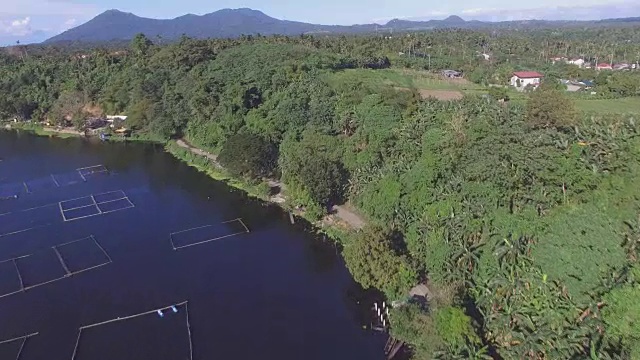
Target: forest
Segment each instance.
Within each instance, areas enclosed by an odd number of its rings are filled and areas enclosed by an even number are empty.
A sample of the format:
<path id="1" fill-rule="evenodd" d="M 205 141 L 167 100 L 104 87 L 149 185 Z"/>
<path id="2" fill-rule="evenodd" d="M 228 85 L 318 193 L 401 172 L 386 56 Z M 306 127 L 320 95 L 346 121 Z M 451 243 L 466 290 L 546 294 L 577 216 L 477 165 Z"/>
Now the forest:
<path id="1" fill-rule="evenodd" d="M 427 304 L 409 302 L 391 312 L 391 335 L 408 343 L 414 359 L 640 359 L 640 186 L 640 126 L 637 112 L 619 112 L 610 101 L 640 102 L 640 71 L 598 71 L 549 62 L 549 57 L 562 56 L 632 63 L 640 57 L 640 29 L 633 28 L 572 30 L 498 31 L 443 30 L 387 36 L 245 36 L 236 39 L 182 40 L 160 45 L 140 34 L 125 48 L 14 47 L 0 56 L 0 118 L 82 126 L 87 117 L 108 114 L 127 114 L 126 124 L 136 135 L 164 141 L 180 138 L 218 155 L 219 161 L 235 176 L 253 183 L 277 177 L 286 185 L 289 204 L 305 210 L 307 218 L 321 219 L 333 205 L 348 203 L 364 215 L 368 225 L 362 230 L 347 233 L 339 239 L 345 261 L 354 278 L 365 288 L 379 289 L 389 301 L 405 299 L 411 287 L 424 282 L 431 292 Z M 438 73 L 445 68 L 463 71 L 468 83 L 461 99 L 444 101 L 422 94 L 416 80 L 399 87 L 388 75 L 417 74 L 442 86 Z M 490 85 L 505 85 L 514 70 L 537 70 L 546 75 L 539 89 L 525 94 Z M 594 79 L 594 100 L 584 99 L 588 94 L 570 95 L 559 85 L 559 78 Z M 581 109 L 579 101 L 601 101 L 605 108 L 598 112 Z"/>

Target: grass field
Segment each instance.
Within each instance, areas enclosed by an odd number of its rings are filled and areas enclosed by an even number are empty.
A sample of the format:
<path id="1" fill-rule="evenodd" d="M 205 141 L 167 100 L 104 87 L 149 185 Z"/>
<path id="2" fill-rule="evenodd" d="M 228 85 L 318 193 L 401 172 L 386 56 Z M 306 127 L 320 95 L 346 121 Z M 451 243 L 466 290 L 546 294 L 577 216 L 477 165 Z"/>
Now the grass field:
<path id="1" fill-rule="evenodd" d="M 423 71 L 404 69 L 384 69 L 380 70 L 360 69 L 349 69 L 330 74 L 327 79 L 330 84 L 334 86 L 349 82 L 360 81 L 366 85 L 374 87 L 383 85 L 402 88 L 414 88 L 420 90 L 448 90 L 465 92 L 475 92 L 485 89 L 481 86 L 467 81 L 463 79 L 451 80 L 443 79 L 438 75 Z"/>
<path id="2" fill-rule="evenodd" d="M 580 99 L 575 101 L 577 109 L 586 112 L 591 112 L 603 114 L 609 113 L 612 114 L 622 114 L 631 113 L 640 114 L 640 97 L 629 97 L 631 98 L 609 99 L 595 99 L 597 100 Z"/>

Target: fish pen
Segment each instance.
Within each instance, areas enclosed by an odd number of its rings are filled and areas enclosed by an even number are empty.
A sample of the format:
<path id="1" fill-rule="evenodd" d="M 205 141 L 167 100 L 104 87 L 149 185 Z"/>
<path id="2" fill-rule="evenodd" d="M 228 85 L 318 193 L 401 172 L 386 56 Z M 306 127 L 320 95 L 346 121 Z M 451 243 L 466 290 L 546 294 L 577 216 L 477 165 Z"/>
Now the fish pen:
<path id="1" fill-rule="evenodd" d="M 12 359 L 19 360 L 21 356 L 28 339 L 35 336 L 40 333 L 33 333 L 26 335 L 6 340 L 0 340 L 0 346 L 13 346 L 15 349 L 10 348 L 6 350 L 6 355 L 4 351 L 0 351 L 0 358 L 10 360 L 8 359 Z"/>
<path id="2" fill-rule="evenodd" d="M 25 181 L 24 184 L 27 193 L 33 193 L 48 190 L 54 189 L 60 187 L 59 184 L 53 176 L 54 175 L 48 175 L 43 177 Z"/>
<path id="3" fill-rule="evenodd" d="M 119 190 L 99 194 L 95 194 L 73 199 L 62 201 L 58 203 L 61 216 L 65 222 L 72 221 L 105 214 L 128 209 L 136 207 L 123 190 Z"/>
<path id="4" fill-rule="evenodd" d="M 35 253 L 6 260 L 0 262 L 0 267 L 4 275 L 13 273 L 13 279 L 6 279 L 3 283 L 14 282 L 5 289 L 1 289 L 0 299 L 62 280 L 92 270 L 108 265 L 113 262 L 109 254 L 92 235 L 87 237 L 54 246 Z"/>
<path id="5" fill-rule="evenodd" d="M 58 203 L 49 204 L 26 209 L 0 214 L 0 238 L 9 236 L 21 233 L 35 229 L 47 226 L 60 221 L 57 212 L 54 210 Z"/>
<path id="6" fill-rule="evenodd" d="M 149 322 L 143 325 L 148 325 L 151 321 L 151 316 L 157 320 L 156 326 L 159 327 L 166 321 L 176 321 L 168 325 L 178 324 L 180 313 L 184 314 L 184 325 L 186 328 L 184 334 L 188 347 L 179 351 L 182 355 L 179 357 L 184 359 L 193 360 L 193 347 L 191 327 L 189 317 L 188 300 L 178 303 L 146 311 L 131 315 L 123 316 L 104 321 L 82 326 L 79 329 L 71 360 L 82 359 L 81 339 L 87 337 L 87 331 L 91 329 L 97 330 L 98 328 L 105 327 L 110 324 L 114 324 L 124 322 L 129 322 L 147 317 Z M 85 356 L 88 351 L 98 351 L 99 355 L 87 356 L 86 359 L 94 359 L 101 354 L 110 358 L 114 357 L 113 352 L 117 346 L 114 342 L 112 337 L 102 337 L 109 349 L 101 350 L 99 346 L 92 345 L 84 348 Z M 157 341 L 160 339 L 167 340 L 161 336 L 146 336 L 154 342 L 153 346 L 156 351 L 161 352 L 166 350 L 162 348 L 163 345 L 167 346 L 167 341 Z M 133 340 L 137 345 L 143 334 L 149 335 L 149 331 L 141 332 L 136 330 L 134 338 L 128 340 Z M 127 355 L 131 355 L 134 351 L 129 346 L 125 346 Z M 122 335 L 123 329 L 110 329 L 117 334 Z M 177 337 L 172 336 L 171 345 L 176 345 Z M 109 351 L 108 355 L 103 354 L 104 351 Z"/>
<path id="7" fill-rule="evenodd" d="M 96 166 L 92 166 L 80 168 L 76 169 L 76 170 L 85 181 L 89 178 L 93 177 L 93 176 L 106 174 L 108 173 L 108 169 L 103 165 L 94 165 Z"/>
<path id="8" fill-rule="evenodd" d="M 93 166 L 79 168 L 75 170 L 62 173 L 50 174 L 40 177 L 28 180 L 4 184 L 0 184 L 0 199 L 7 199 L 18 198 L 24 195 L 68 186 L 85 182 L 89 179 L 99 175 L 108 175 L 109 171 L 105 165 L 95 165 Z"/>
<path id="9" fill-rule="evenodd" d="M 177 250 L 198 245 L 200 245 L 219 240 L 248 233 L 250 233 L 250 230 L 240 217 L 236 219 L 214 224 L 201 226 L 175 232 L 170 234 L 170 241 L 173 249 Z"/>

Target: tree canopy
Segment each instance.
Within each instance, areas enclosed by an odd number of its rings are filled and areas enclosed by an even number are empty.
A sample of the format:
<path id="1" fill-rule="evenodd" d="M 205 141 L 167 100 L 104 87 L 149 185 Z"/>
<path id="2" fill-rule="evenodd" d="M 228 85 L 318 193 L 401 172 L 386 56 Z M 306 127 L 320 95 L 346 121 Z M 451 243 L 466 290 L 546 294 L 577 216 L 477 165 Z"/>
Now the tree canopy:
<path id="1" fill-rule="evenodd" d="M 391 334 L 409 343 L 416 359 L 488 358 L 513 359 L 627 359 L 638 354 L 637 318 L 639 229 L 637 222 L 640 205 L 640 130 L 636 115 L 610 111 L 589 114 L 574 106 L 574 99 L 591 98 L 590 92 L 570 96 L 549 82 L 526 94 L 503 88 L 515 70 L 535 70 L 549 74 L 548 79 L 595 79 L 593 99 L 604 101 L 638 94 L 640 71 L 600 71 L 551 62 L 550 56 L 581 56 L 590 61 L 610 57 L 623 61 L 640 53 L 640 30 L 623 27 L 569 30 L 503 31 L 438 30 L 390 36 L 263 36 L 201 40 L 185 38 L 167 45 L 138 35 L 129 45 L 111 44 L 89 49 L 73 45 L 63 49 L 51 47 L 16 48 L 0 57 L 0 119 L 21 119 L 69 125 L 93 116 L 127 114 L 124 124 L 137 135 L 166 140 L 180 138 L 219 156 L 220 163 L 234 175 L 256 182 L 271 178 L 284 182 L 288 205 L 299 208 L 311 221 L 323 218 L 333 206 L 347 202 L 365 216 L 367 227 L 340 236 L 344 259 L 354 278 L 365 287 L 381 290 L 389 301 L 406 302 L 391 315 Z M 408 289 L 425 282 L 433 295 L 424 307 L 408 302 Z M 437 100 L 431 94 L 458 88 L 463 99 Z M 444 79 L 438 71 L 453 68 L 463 71 L 467 79 Z"/>

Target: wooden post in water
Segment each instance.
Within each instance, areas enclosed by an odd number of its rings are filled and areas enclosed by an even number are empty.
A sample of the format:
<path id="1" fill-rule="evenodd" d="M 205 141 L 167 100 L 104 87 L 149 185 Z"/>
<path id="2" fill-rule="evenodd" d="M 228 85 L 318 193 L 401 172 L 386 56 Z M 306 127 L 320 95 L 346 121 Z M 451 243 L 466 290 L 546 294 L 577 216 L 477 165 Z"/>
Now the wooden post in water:
<path id="1" fill-rule="evenodd" d="M 387 358 L 388 360 L 392 360 L 400 349 L 401 349 L 404 344 L 402 341 L 396 341 L 393 346 Z"/>
<path id="2" fill-rule="evenodd" d="M 289 215 L 291 224 L 295 224 L 295 220 L 292 212 L 290 212 Z"/>

